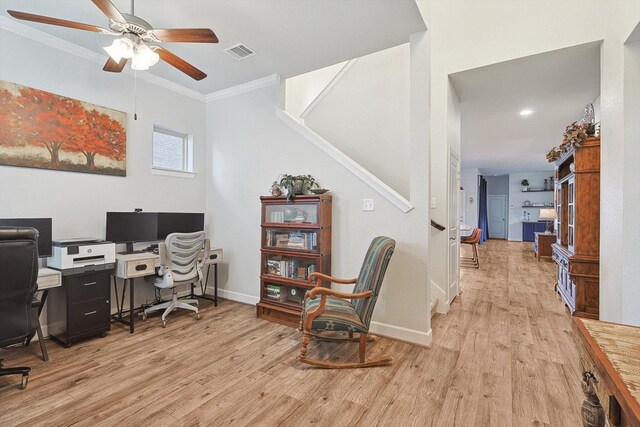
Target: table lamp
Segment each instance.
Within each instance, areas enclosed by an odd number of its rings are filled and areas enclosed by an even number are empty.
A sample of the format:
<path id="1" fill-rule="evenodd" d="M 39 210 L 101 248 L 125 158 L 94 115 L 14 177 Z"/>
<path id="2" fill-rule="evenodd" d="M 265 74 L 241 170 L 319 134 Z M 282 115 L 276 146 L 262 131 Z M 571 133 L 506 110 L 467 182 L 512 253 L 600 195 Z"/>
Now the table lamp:
<path id="1" fill-rule="evenodd" d="M 540 221 L 542 221 L 546 222 L 546 228 L 545 233 L 551 233 L 551 225 L 556 218 L 556 213 L 555 209 L 551 208 L 542 208 L 544 209 L 540 209 L 539 220 Z"/>

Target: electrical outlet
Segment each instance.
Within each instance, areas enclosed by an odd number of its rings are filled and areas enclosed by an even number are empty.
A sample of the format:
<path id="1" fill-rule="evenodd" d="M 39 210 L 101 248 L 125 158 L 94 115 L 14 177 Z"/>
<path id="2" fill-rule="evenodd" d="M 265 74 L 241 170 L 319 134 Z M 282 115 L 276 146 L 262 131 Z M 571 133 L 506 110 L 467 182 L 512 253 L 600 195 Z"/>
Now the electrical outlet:
<path id="1" fill-rule="evenodd" d="M 363 211 L 374 211 L 374 199 L 363 199 Z"/>

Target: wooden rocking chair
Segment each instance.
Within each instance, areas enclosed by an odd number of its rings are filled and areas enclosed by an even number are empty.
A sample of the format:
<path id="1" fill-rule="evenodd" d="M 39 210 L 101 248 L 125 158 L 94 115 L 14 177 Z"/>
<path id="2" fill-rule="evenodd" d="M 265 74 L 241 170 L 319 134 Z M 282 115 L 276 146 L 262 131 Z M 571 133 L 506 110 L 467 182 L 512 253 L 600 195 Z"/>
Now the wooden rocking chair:
<path id="1" fill-rule="evenodd" d="M 300 328 L 303 333 L 302 345 L 298 361 L 322 368 L 355 368 L 387 365 L 392 362 L 392 358 L 384 358 L 365 362 L 365 355 L 366 345 L 371 317 L 389 261 L 394 251 L 396 241 L 387 237 L 381 236 L 373 239 L 365 258 L 359 276 L 355 279 L 346 280 L 334 278 L 321 273 L 312 273 L 309 278 L 310 283 L 317 279 L 315 287 L 306 293 L 301 316 Z M 359 362 L 344 363 L 315 360 L 306 358 L 307 349 L 311 336 L 321 340 L 340 341 L 359 341 Z M 339 292 L 322 286 L 322 281 L 345 284 L 355 284 L 353 294 Z M 333 331 L 348 332 L 348 338 L 335 338 L 317 334 L 311 331 Z M 354 332 L 359 333 L 359 338 L 353 338 Z M 376 338 L 369 335 L 369 340 Z"/>

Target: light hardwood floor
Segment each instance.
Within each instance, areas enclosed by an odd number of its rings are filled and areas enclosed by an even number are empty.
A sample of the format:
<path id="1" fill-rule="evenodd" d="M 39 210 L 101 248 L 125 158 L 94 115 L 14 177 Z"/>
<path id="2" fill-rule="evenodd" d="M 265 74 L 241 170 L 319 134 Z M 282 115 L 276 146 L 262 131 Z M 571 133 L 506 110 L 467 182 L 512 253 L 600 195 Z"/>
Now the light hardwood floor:
<path id="1" fill-rule="evenodd" d="M 571 326 L 571 319 L 553 292 L 554 264 L 549 260 L 537 262 L 528 244 L 491 241 L 480 247 L 481 269 L 462 269 L 462 294 L 454 301 L 450 314 L 433 318 L 434 345 L 431 350 L 383 338 L 369 347 L 371 357 L 390 353 L 395 359 L 393 366 L 358 370 L 318 370 L 294 361 L 299 347 L 299 334 L 290 328 L 255 318 L 255 308 L 227 301 L 217 307 L 205 306 L 202 320 L 196 322 L 190 314 L 172 314 L 166 329 L 161 328 L 157 317 L 151 317 L 131 336 L 125 328 L 114 325 L 106 338 L 85 341 L 66 350 L 48 341 L 50 362 L 40 361 L 37 345 L 0 352 L 10 366 L 25 365 L 33 367 L 27 390 L 17 389 L 18 377 L 0 377 L 0 426 L 27 425 L 129 426 L 152 425 L 217 425 L 424 426 L 578 426 L 581 398 L 576 337 Z M 309 356 L 327 358 L 335 352 L 356 361 L 358 344 L 311 343 Z"/>

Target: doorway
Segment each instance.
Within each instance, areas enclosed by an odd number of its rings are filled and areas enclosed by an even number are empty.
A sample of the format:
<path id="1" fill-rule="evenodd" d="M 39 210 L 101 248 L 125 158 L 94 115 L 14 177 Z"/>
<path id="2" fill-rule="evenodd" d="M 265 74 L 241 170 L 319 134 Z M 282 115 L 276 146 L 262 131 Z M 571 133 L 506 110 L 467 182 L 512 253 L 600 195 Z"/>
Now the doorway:
<path id="1" fill-rule="evenodd" d="M 487 195 L 487 211 L 488 233 L 489 238 L 496 239 L 507 239 L 507 195 Z"/>

